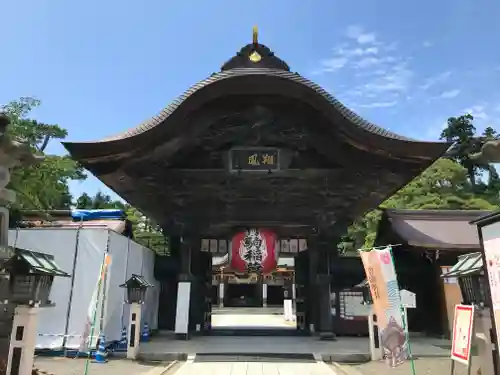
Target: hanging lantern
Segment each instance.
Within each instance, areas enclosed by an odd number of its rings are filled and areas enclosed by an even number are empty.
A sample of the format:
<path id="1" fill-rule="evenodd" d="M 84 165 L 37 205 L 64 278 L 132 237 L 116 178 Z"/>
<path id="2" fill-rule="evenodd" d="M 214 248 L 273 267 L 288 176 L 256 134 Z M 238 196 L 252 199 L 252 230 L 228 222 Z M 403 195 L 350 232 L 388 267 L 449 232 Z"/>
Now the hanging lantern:
<path id="1" fill-rule="evenodd" d="M 276 246 L 276 237 L 274 233 L 268 230 L 262 229 L 250 229 L 246 231 L 238 233 L 233 237 L 231 247 L 230 258 L 231 269 L 237 272 L 244 273 L 269 273 L 276 269 L 278 257 L 278 250 Z"/>

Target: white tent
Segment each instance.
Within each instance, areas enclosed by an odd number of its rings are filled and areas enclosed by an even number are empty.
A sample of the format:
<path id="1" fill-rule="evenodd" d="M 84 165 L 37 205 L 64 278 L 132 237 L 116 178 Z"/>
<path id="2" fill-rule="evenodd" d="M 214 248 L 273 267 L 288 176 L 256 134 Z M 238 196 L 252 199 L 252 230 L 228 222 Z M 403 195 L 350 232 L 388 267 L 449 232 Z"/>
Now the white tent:
<path id="1" fill-rule="evenodd" d="M 42 308 L 39 314 L 37 348 L 42 349 L 79 348 L 92 310 L 97 311 L 94 337 L 99 336 L 101 326 L 107 342 L 121 339 L 121 328 L 126 325 L 128 317 L 128 305 L 124 303 L 125 290 L 118 287 L 133 274 L 143 275 L 147 281 L 156 286 L 148 290 L 143 310 L 141 328 L 145 322 L 153 329 L 157 328 L 159 285 L 154 278 L 154 252 L 105 227 L 95 228 L 39 228 L 9 230 L 9 245 L 53 255 L 60 268 L 72 275 L 68 278 L 55 278 L 51 291 L 50 300 L 55 303 L 55 307 Z M 105 280 L 97 310 L 91 305 L 96 305 L 94 297 L 101 268 L 106 252 L 110 255 L 111 260 Z"/>

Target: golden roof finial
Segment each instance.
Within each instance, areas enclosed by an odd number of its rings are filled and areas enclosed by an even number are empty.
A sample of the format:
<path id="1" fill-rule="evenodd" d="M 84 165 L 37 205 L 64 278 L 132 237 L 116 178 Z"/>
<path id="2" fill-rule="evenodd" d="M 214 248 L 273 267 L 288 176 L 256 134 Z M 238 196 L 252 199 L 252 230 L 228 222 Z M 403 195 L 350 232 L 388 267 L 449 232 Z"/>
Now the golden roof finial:
<path id="1" fill-rule="evenodd" d="M 258 30 L 257 26 L 254 26 L 253 29 L 253 44 L 258 44 Z"/>

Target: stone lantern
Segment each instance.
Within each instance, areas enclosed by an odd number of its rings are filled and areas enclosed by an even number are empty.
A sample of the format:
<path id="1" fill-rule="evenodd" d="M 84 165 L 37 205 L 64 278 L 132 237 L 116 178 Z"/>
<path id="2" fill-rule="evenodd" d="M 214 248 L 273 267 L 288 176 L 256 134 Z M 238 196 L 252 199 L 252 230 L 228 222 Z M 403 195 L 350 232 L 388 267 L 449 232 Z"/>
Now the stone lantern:
<path id="1" fill-rule="evenodd" d="M 43 157 L 33 155 L 29 145 L 12 139 L 7 132 L 10 120 L 6 114 L 0 113 L 0 261 L 10 257 L 12 254 L 8 252 L 8 235 L 9 211 L 6 205 L 16 202 L 16 195 L 14 191 L 6 188 L 10 181 L 10 170 L 15 167 L 31 165 L 41 161 Z"/>
<path id="2" fill-rule="evenodd" d="M 12 249 L 8 245 L 9 215 L 8 205 L 16 202 L 16 195 L 14 191 L 6 188 L 10 181 L 10 170 L 16 167 L 32 165 L 42 160 L 43 157 L 34 155 L 29 144 L 24 143 L 14 139 L 8 134 L 8 128 L 10 124 L 10 119 L 5 113 L 0 113 L 0 262 L 10 258 L 13 254 Z M 0 367 L 5 368 L 10 360 L 11 354 L 9 347 L 13 341 L 6 332 L 11 332 L 13 321 L 12 317 L 14 312 L 15 303 L 4 304 L 0 312 L 0 323 L 4 328 L 0 337 Z M 0 275 L 0 301 L 5 301 L 9 300 L 9 287 L 10 281 L 9 276 L 5 273 Z"/>
<path id="3" fill-rule="evenodd" d="M 8 277 L 8 296 L 6 296 L 9 303 L 13 303 L 17 305 L 23 305 L 32 307 L 36 306 L 43 307 L 53 305 L 49 299 L 51 287 L 55 276 L 69 277 L 69 274 L 61 270 L 54 261 L 54 257 L 50 255 L 16 248 L 13 251 L 14 255 L 4 263 L 3 268 L 4 275 Z"/>
<path id="4" fill-rule="evenodd" d="M 474 305 L 481 308 L 488 307 L 488 301 L 486 297 L 486 281 L 481 253 L 471 253 L 459 257 L 457 263 L 446 273 L 440 276 L 444 279 L 457 279 L 461 291 L 462 299 L 462 303 L 468 305 Z"/>
<path id="5" fill-rule="evenodd" d="M 123 284 L 119 286 L 127 289 L 126 298 L 125 302 L 130 305 L 129 320 L 127 335 L 127 359 L 136 359 L 139 351 L 142 305 L 145 301 L 146 290 L 154 286 L 146 281 L 144 277 L 139 275 L 134 274 Z"/>
<path id="6" fill-rule="evenodd" d="M 143 276 L 138 275 L 134 274 L 123 284 L 119 286 L 127 289 L 127 297 L 125 302 L 129 304 L 143 304 L 145 301 L 145 297 L 147 289 L 154 286 L 145 280 Z"/>
<path id="7" fill-rule="evenodd" d="M 32 373 L 37 332 L 37 317 L 39 307 L 53 306 L 49 298 L 54 276 L 69 277 L 67 273 L 61 270 L 54 261 L 54 257 L 50 255 L 17 248 L 10 248 L 14 255 L 3 263 L 2 270 L 2 292 L 3 304 L 16 304 L 7 365 L 7 374 L 28 375 Z"/>

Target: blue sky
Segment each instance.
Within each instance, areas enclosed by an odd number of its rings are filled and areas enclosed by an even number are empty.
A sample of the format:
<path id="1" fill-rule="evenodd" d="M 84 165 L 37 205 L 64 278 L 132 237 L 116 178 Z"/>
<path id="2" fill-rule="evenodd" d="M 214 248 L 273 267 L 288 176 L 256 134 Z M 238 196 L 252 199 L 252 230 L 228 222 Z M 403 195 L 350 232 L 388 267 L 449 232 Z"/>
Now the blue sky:
<path id="1" fill-rule="evenodd" d="M 500 2 L 492 0 L 395 1 L 355 0 L 276 0 L 266 1 L 188 0 L 181 2 L 162 0 L 139 1 L 3 0 L 0 4 L 1 23 L 0 104 L 24 96 L 36 96 L 43 104 L 32 116 L 47 123 L 56 123 L 68 129 L 71 141 L 99 139 L 133 127 L 156 114 L 173 99 L 193 84 L 219 69 L 221 64 L 251 40 L 252 25 L 259 25 L 259 41 L 267 45 L 296 71 L 322 85 L 340 100 L 367 119 L 393 131 L 419 139 L 436 139 L 448 117 L 470 112 L 475 115 L 478 130 L 490 125 L 500 130 L 500 52 L 498 37 L 500 33 Z M 108 191 L 97 179 L 90 177 L 86 182 L 72 184 L 72 193 Z M 62 146 L 54 141 L 48 149 L 53 153 L 64 153 Z"/>

